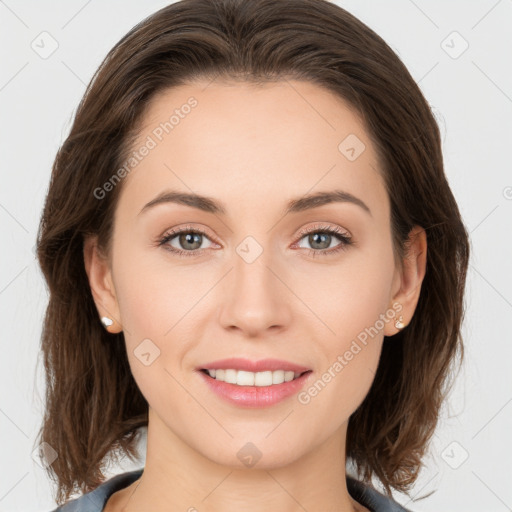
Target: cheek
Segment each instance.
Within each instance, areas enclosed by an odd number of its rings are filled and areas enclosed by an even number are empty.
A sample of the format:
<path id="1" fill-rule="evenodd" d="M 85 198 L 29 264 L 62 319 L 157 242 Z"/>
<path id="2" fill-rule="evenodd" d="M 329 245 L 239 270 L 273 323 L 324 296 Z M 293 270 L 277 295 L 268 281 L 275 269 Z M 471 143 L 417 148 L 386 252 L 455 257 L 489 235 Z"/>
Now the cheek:
<path id="1" fill-rule="evenodd" d="M 127 257 L 118 267 L 116 288 L 124 334 L 127 354 L 131 372 L 140 390 L 150 405 L 180 401 L 179 388 L 172 377 L 187 350 L 187 346 L 178 341 L 185 338 L 178 334 L 186 320 L 185 316 L 191 304 L 197 302 L 197 293 L 193 302 L 185 296 L 192 294 L 180 273 L 149 264 L 141 258 L 130 261 Z"/>
<path id="2" fill-rule="evenodd" d="M 205 313 L 204 308 L 207 301 L 201 301 L 201 297 L 205 296 L 215 283 L 215 276 L 199 272 L 192 266 L 177 266 L 165 258 L 153 258 L 147 254 L 138 254 L 134 251 L 131 255 L 117 261 L 115 285 L 123 327 L 127 353 L 133 375 L 143 393 L 149 400 L 152 393 L 159 393 L 163 383 L 172 378 L 166 371 L 173 373 L 187 364 L 187 354 L 199 336 L 197 331 L 203 325 Z M 152 384 L 156 380 L 159 385 Z M 163 389 L 170 389 L 163 385 Z"/>
<path id="3" fill-rule="evenodd" d="M 318 315 L 325 325 L 317 322 L 319 331 L 325 333 L 315 337 L 315 351 L 321 364 L 318 369 L 316 378 L 299 398 L 299 403 L 303 404 L 313 431 L 323 429 L 326 434 L 332 433 L 351 416 L 363 401 L 371 386 L 378 367 L 383 340 L 384 319 L 389 297 L 387 291 L 389 277 L 379 272 L 363 273 L 340 271 L 338 275 L 332 275 L 325 294 L 318 295 L 316 303 Z M 369 269 L 363 265 L 361 271 Z"/>
<path id="4" fill-rule="evenodd" d="M 374 327 L 381 332 L 384 327 L 379 319 L 390 306 L 390 294 L 394 271 L 394 264 L 391 250 L 386 244 L 380 246 L 348 252 L 339 260 L 339 264 L 312 266 L 296 277 L 294 290 L 320 321 L 318 325 L 325 335 L 321 337 L 329 340 L 329 347 L 335 347 L 339 350 L 366 329 Z"/>
<path id="5" fill-rule="evenodd" d="M 180 267 L 163 257 L 155 258 L 151 255 L 142 251 L 122 259 L 118 258 L 116 270 L 116 291 L 122 320 L 133 340 L 143 337 L 159 339 L 166 339 L 173 327 L 199 299 L 206 291 L 197 288 L 202 284 L 206 286 L 205 281 L 195 278 L 192 267 Z"/>
<path id="6" fill-rule="evenodd" d="M 389 301 L 394 269 L 393 257 L 390 247 L 383 243 L 378 249 L 374 247 L 370 250 L 353 251 L 339 266 L 331 266 L 328 272 L 317 269 L 313 275 L 309 275 L 307 280 L 300 280 L 302 287 L 297 294 L 307 294 L 305 301 L 319 319 L 318 330 L 322 335 L 317 336 L 317 351 L 321 354 L 323 366 L 321 371 L 329 389 L 325 394 L 325 399 L 343 415 L 362 401 L 370 387 L 378 366 L 383 340 L 383 331 L 386 325 L 394 319 L 395 311 Z M 350 407 L 345 411 L 339 411 L 338 397 L 346 397 L 342 401 Z"/>

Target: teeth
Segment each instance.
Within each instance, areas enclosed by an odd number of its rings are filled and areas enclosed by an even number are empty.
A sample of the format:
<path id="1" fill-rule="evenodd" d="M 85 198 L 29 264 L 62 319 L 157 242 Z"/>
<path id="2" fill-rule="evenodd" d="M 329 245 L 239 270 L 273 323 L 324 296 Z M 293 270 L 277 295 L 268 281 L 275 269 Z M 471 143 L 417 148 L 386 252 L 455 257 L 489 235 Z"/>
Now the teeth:
<path id="1" fill-rule="evenodd" d="M 300 376 L 302 374 L 291 371 L 278 370 L 274 371 L 253 372 L 231 369 L 215 369 L 211 370 L 207 370 L 210 376 L 211 377 L 225 382 L 242 386 L 269 386 L 275 384 L 280 384 L 284 382 L 288 382 Z"/>

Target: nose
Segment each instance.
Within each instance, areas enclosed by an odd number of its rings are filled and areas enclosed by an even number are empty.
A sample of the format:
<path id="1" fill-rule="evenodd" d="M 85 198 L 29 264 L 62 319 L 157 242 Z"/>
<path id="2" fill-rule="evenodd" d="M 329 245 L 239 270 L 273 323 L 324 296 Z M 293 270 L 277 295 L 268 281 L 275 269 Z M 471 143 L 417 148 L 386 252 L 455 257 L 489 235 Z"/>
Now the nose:
<path id="1" fill-rule="evenodd" d="M 284 329 L 289 325 L 291 316 L 290 305 L 292 301 L 293 295 L 285 284 L 286 280 L 285 272 L 281 268 L 270 256 L 270 251 L 263 251 L 254 261 L 238 254 L 233 255 L 234 266 L 226 277 L 223 290 L 226 299 L 222 301 L 220 321 L 224 329 L 239 330 L 249 337 L 255 337 L 263 335 L 269 330 L 277 331 Z"/>

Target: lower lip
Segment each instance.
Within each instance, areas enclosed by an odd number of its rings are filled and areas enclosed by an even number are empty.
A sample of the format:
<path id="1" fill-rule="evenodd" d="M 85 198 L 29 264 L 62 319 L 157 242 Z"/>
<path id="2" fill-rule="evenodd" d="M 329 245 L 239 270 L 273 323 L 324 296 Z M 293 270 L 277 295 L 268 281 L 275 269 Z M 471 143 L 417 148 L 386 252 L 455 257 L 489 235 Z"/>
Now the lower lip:
<path id="1" fill-rule="evenodd" d="M 232 404 L 240 406 L 255 408 L 270 406 L 275 404 L 289 397 L 294 395 L 302 389 L 312 374 L 312 370 L 303 374 L 298 378 L 288 382 L 284 382 L 280 384 L 274 384 L 270 386 L 241 386 L 217 380 L 211 377 L 201 370 L 199 373 L 213 392 Z"/>

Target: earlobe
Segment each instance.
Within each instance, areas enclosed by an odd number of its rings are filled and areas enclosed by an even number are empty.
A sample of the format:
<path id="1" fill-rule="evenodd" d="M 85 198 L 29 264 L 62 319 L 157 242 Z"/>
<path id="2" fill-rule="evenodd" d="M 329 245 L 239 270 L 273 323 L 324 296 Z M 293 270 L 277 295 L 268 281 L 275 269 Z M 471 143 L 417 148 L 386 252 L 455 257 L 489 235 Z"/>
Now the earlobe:
<path id="1" fill-rule="evenodd" d="M 419 226 L 415 226 L 410 232 L 408 241 L 406 245 L 406 254 L 403 261 L 403 267 L 400 274 L 400 287 L 397 293 L 391 298 L 391 304 L 400 304 L 401 308 L 396 317 L 397 320 L 386 326 L 384 333 L 387 336 L 392 336 L 404 328 L 410 323 L 415 311 L 420 295 L 422 283 L 426 272 L 427 250 L 427 239 L 425 230 Z"/>
<path id="2" fill-rule="evenodd" d="M 97 244 L 97 237 L 87 237 L 84 241 L 83 248 L 84 264 L 94 302 L 98 311 L 99 315 L 98 321 L 100 321 L 109 333 L 117 333 L 122 331 L 118 305 L 110 267 L 107 259 L 100 251 Z"/>

